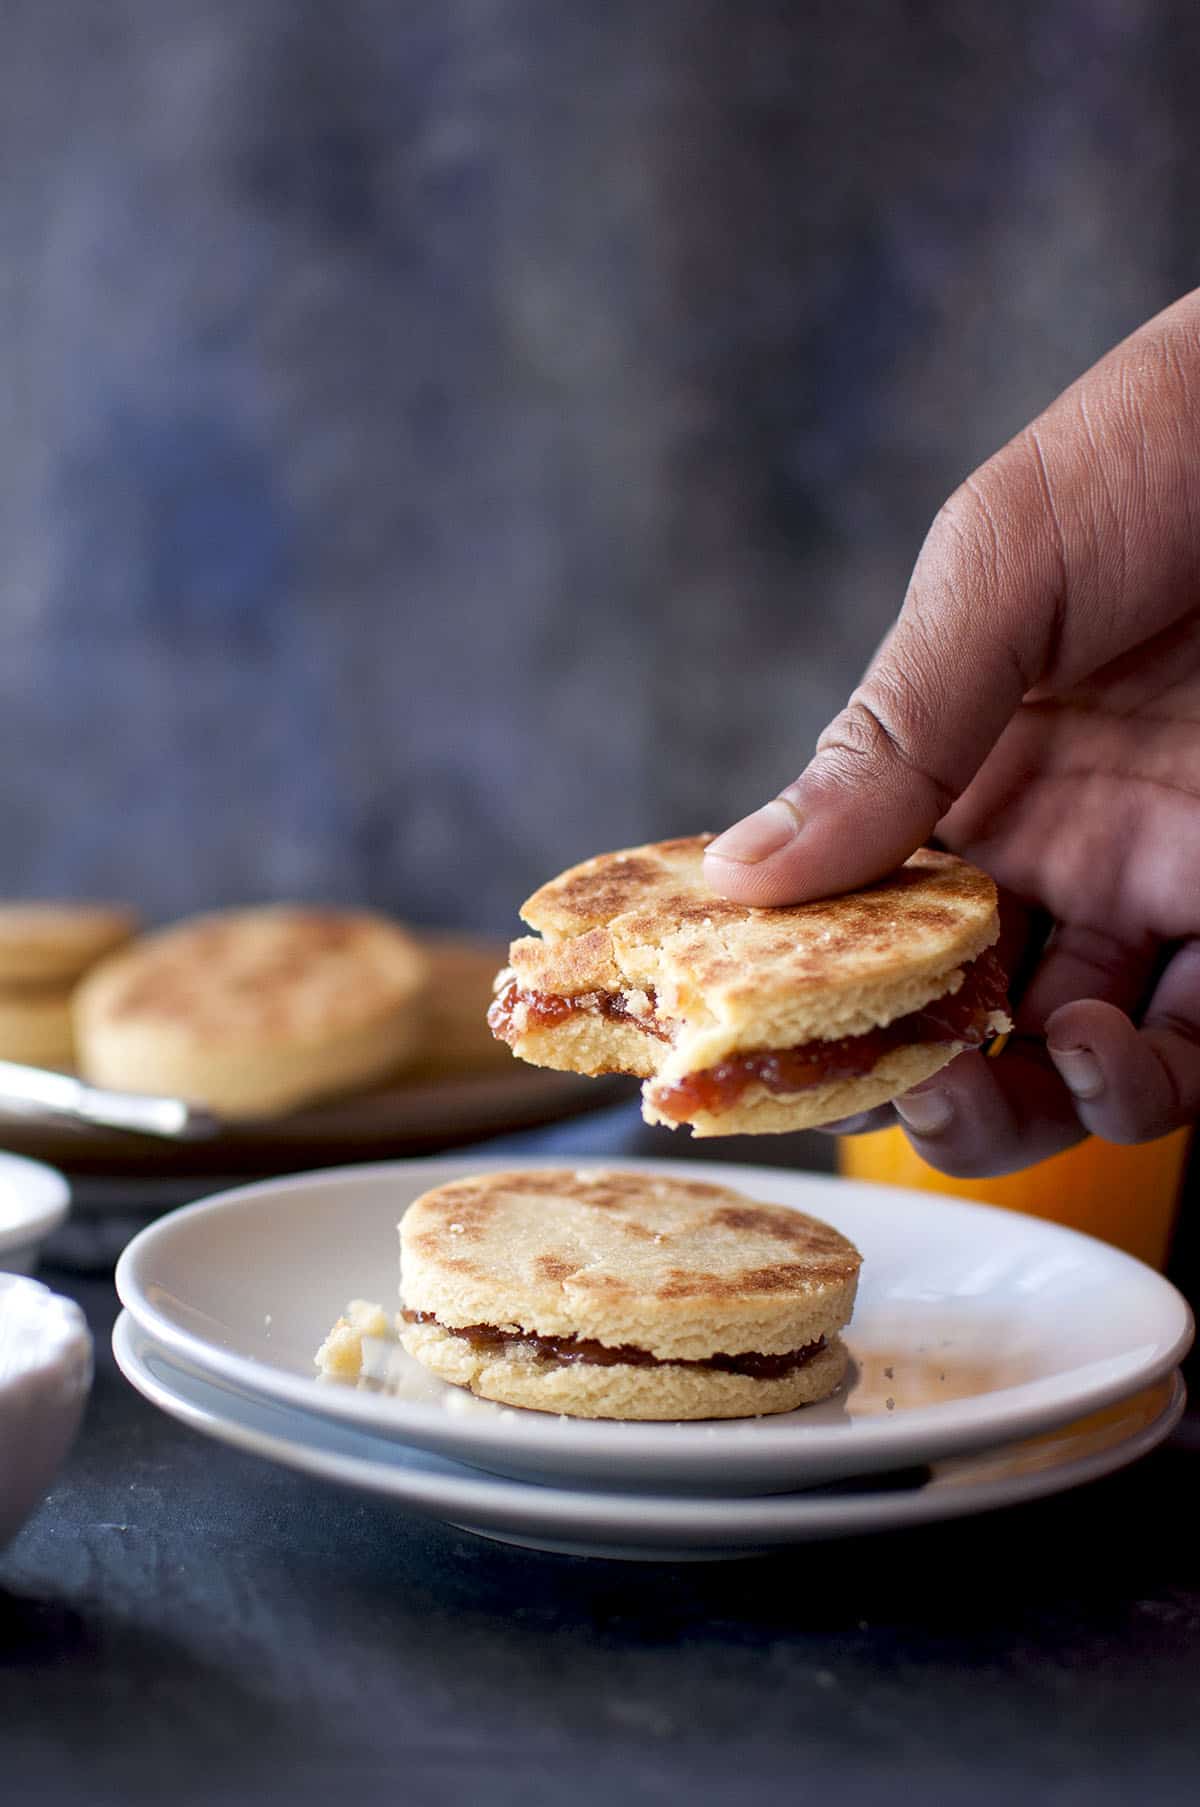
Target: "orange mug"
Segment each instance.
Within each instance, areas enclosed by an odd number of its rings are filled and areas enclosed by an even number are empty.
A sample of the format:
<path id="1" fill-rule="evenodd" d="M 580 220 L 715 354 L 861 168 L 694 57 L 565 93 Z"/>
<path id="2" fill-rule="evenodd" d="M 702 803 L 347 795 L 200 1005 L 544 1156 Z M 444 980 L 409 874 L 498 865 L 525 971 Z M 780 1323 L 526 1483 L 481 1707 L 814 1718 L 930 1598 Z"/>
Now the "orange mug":
<path id="1" fill-rule="evenodd" d="M 1151 1143 L 1120 1147 L 1092 1137 L 1062 1153 L 1022 1171 L 996 1178 L 960 1179 L 946 1176 L 930 1166 L 912 1149 L 902 1129 L 895 1127 L 859 1136 L 839 1138 L 838 1167 L 843 1176 L 956 1195 L 1044 1218 L 1088 1233 L 1131 1254 L 1162 1272 L 1167 1260 L 1191 1132 L 1186 1128 Z"/>

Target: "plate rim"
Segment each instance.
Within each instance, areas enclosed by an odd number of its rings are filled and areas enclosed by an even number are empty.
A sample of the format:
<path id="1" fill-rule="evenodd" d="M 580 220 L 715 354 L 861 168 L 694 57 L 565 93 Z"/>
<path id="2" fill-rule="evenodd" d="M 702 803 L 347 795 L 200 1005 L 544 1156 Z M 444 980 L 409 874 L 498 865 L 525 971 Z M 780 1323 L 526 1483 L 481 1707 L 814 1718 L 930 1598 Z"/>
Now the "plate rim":
<path id="1" fill-rule="evenodd" d="M 0 1225 L 0 1257 L 22 1248 L 51 1234 L 65 1221 L 71 1207 L 71 1192 L 67 1176 L 50 1163 L 0 1148 L 0 1182 L 10 1176 L 23 1209 L 13 1222 Z"/>
<path id="2" fill-rule="evenodd" d="M 224 1348 L 173 1321 L 148 1295 L 153 1279 L 143 1271 L 157 1246 L 184 1222 L 238 1212 L 262 1198 L 347 1184 L 398 1183 L 428 1171 L 433 1185 L 465 1172 L 557 1167 L 614 1169 L 696 1177 L 696 1161 L 544 1155 L 448 1155 L 352 1165 L 252 1182 L 182 1206 L 145 1227 L 128 1244 L 116 1265 L 115 1284 L 121 1303 L 155 1342 L 203 1371 L 278 1403 L 431 1449 L 468 1450 L 480 1466 L 513 1450 L 514 1420 L 451 1418 L 439 1404 L 388 1399 L 347 1388 L 319 1388 L 313 1379 Z M 1021 1219 L 1029 1234 L 1061 1247 L 1083 1245 L 1155 1284 L 1176 1317 L 1176 1332 L 1138 1371 L 1068 1390 L 1052 1376 L 983 1395 L 994 1404 L 980 1413 L 976 1397 L 909 1409 L 896 1421 L 879 1416 L 856 1420 L 852 1446 L 845 1426 L 823 1427 L 821 1446 L 837 1468 L 841 1444 L 859 1472 L 904 1464 L 918 1445 L 923 1459 L 976 1449 L 1026 1436 L 1088 1414 L 1153 1383 L 1179 1364 L 1191 1343 L 1194 1327 L 1190 1306 L 1172 1283 L 1137 1259 L 1077 1230 L 1032 1217 Z M 671 1450 L 663 1451 L 662 1424 L 622 1424 L 574 1419 L 565 1428 L 556 1416 L 519 1413 L 521 1451 L 571 1457 L 566 1441 L 583 1461 L 654 1451 L 666 1467 L 713 1462 L 711 1425 L 671 1425 Z M 931 1206 L 991 1222 L 1016 1215 L 997 1206 L 822 1174 L 706 1161 L 703 1172 L 711 1179 L 751 1191 L 757 1178 L 793 1179 L 829 1194 L 848 1189 L 897 1210 L 908 1200 L 927 1212 Z M 736 1420 L 721 1440 L 722 1458 L 751 1468 L 797 1461 L 796 1426 L 756 1419 L 753 1440 L 738 1446 Z M 815 1463 L 817 1430 L 808 1439 L 808 1458 Z"/>
<path id="3" fill-rule="evenodd" d="M 1155 1418 L 1101 1450 L 1004 1480 L 965 1485 L 934 1481 L 911 1492 L 819 1493 L 719 1496 L 626 1493 L 530 1482 L 466 1470 L 461 1477 L 422 1474 L 370 1458 L 325 1450 L 299 1436 L 260 1431 L 230 1414 L 221 1417 L 155 1377 L 145 1364 L 146 1351 L 160 1354 L 175 1377 L 190 1378 L 125 1309 L 117 1316 L 112 1335 L 113 1357 L 129 1384 L 158 1409 L 202 1435 L 296 1472 L 358 1490 L 463 1529 L 508 1528 L 571 1534 L 588 1516 L 601 1522 L 586 1532 L 597 1539 L 631 1534 L 753 1546 L 757 1542 L 784 1544 L 804 1538 L 860 1535 L 977 1515 L 1069 1491 L 1134 1463 L 1168 1437 L 1182 1416 L 1188 1394 L 1179 1368 L 1171 1371 L 1168 1395 Z M 304 1412 L 252 1397 L 251 1403 L 304 1423 Z M 193 1377 L 233 1397 L 238 1390 L 201 1373 Z M 1131 1401 L 1150 1388 L 1137 1387 L 1127 1398 Z"/>

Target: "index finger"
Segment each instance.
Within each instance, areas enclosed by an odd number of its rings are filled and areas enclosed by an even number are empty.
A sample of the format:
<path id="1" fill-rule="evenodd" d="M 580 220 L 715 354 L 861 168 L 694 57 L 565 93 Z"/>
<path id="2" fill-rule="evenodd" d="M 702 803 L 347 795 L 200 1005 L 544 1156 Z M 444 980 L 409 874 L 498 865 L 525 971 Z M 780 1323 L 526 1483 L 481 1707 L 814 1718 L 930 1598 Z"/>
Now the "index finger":
<path id="1" fill-rule="evenodd" d="M 1066 687 L 1170 624 L 1191 605 L 1200 576 L 1200 536 L 1194 524 L 1193 473 L 1200 451 L 1200 294 L 1176 304 L 1099 363 L 959 489 L 939 513 L 920 553 L 901 613 L 848 705 L 821 736 L 812 763 L 781 795 L 716 839 L 707 850 L 706 877 L 714 889 L 742 903 L 782 904 L 853 889 L 892 869 L 924 842 L 978 770 L 1024 697 L 1037 687 Z"/>

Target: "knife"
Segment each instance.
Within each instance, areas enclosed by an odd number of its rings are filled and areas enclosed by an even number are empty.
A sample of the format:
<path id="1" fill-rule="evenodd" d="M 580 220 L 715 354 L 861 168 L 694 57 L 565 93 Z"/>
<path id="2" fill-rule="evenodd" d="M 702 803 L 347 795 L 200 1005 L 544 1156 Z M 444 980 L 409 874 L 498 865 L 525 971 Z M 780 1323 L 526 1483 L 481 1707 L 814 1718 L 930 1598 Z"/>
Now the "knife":
<path id="1" fill-rule="evenodd" d="M 179 1098 L 110 1090 L 89 1084 L 69 1074 L 0 1059 L 0 1115 L 51 1116 L 86 1124 L 178 1140 L 200 1140 L 220 1134 L 223 1126 L 214 1115 Z"/>

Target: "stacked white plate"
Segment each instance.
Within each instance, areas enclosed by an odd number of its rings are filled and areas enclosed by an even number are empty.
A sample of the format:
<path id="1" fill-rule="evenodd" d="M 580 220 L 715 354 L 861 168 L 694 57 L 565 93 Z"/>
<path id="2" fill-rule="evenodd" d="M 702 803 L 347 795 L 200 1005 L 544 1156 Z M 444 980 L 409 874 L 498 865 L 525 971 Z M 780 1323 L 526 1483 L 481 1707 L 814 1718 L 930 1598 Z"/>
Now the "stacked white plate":
<path id="1" fill-rule="evenodd" d="M 230 1445 L 485 1536 L 556 1552 L 661 1560 L 749 1555 L 788 1544 L 923 1523 L 1013 1505 L 1087 1482 L 1132 1462 L 1171 1434 L 1185 1403 L 1178 1367 L 1193 1338 L 1192 1316 L 1178 1291 L 1147 1267 L 1097 1241 L 1035 1219 L 940 1197 L 771 1169 L 705 1164 L 705 1178 L 826 1219 L 855 1242 L 865 1256 L 858 1305 L 847 1338 L 854 1362 L 847 1385 L 830 1401 L 788 1415 L 700 1424 L 623 1424 L 567 1419 L 495 1406 L 440 1383 L 396 1349 L 377 1350 L 379 1379 L 354 1388 L 316 1379 L 312 1354 L 350 1298 L 397 1303 L 398 1219 L 418 1193 L 482 1168 L 514 1165 L 455 1158 L 327 1170 L 237 1189 L 163 1217 L 131 1242 L 116 1271 L 123 1311 L 113 1335 L 117 1361 L 132 1384 L 173 1417 Z M 628 1161 L 621 1168 L 694 1177 L 693 1163 Z"/>

